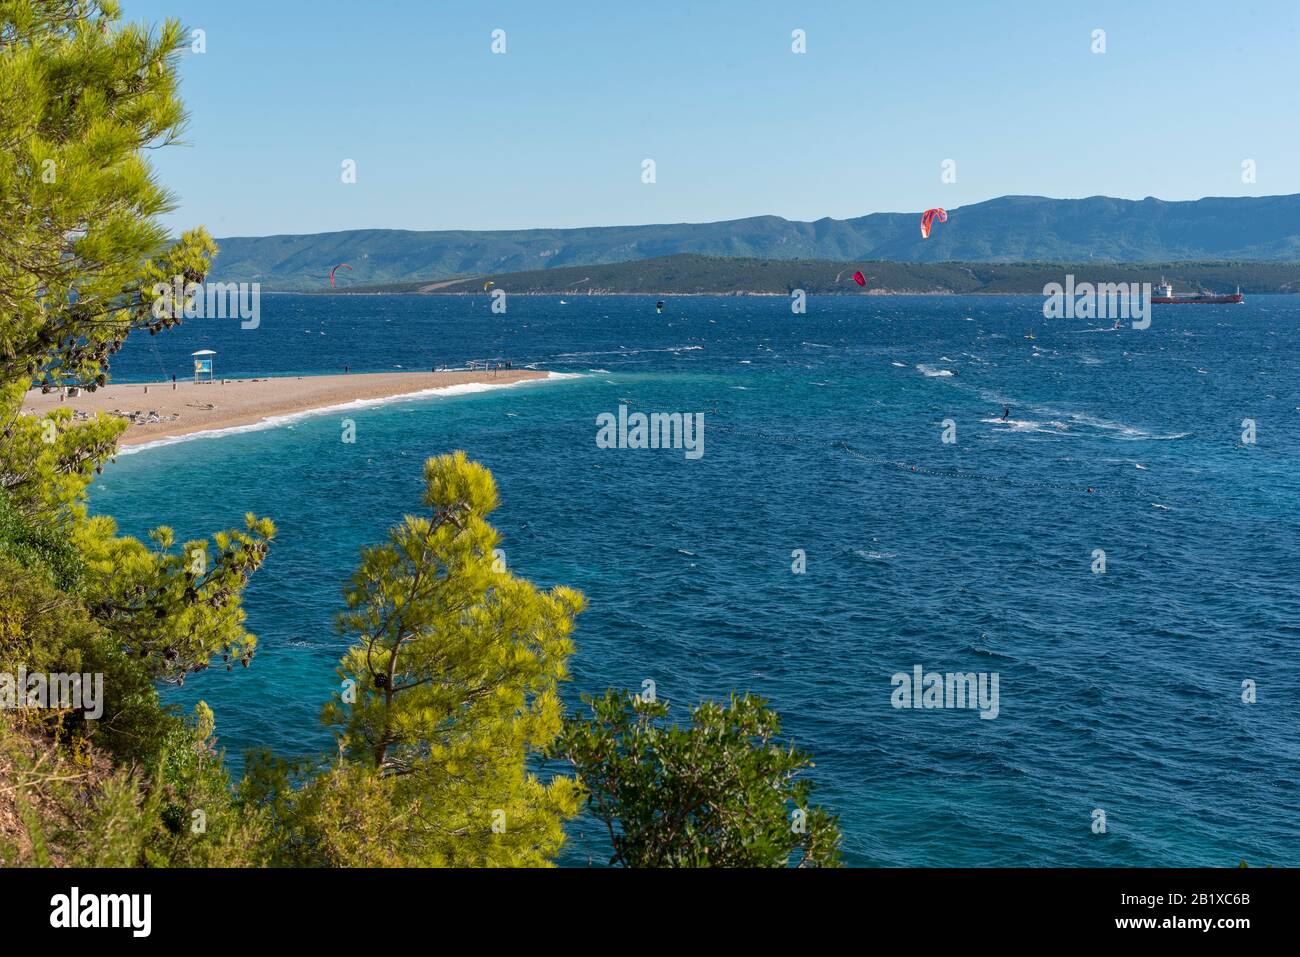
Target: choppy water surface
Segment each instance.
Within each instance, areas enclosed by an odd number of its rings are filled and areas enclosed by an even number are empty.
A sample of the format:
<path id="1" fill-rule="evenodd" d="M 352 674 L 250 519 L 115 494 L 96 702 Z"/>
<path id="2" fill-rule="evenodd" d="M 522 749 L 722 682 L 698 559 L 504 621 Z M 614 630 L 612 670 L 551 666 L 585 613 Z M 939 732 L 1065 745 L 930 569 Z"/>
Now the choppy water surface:
<path id="1" fill-rule="evenodd" d="M 275 518 L 280 536 L 247 594 L 248 623 L 262 643 L 254 668 L 194 676 L 174 701 L 209 700 L 234 766 L 244 748 L 268 746 L 287 755 L 332 748 L 317 718 L 342 647 L 330 624 L 359 550 L 419 505 L 423 459 L 459 447 L 494 470 L 504 504 L 496 516 L 512 570 L 541 584 L 568 583 L 588 595 L 566 697 L 653 680 L 681 718 L 697 700 L 749 689 L 768 698 L 797 742 L 816 756 L 820 800 L 840 813 L 848 863 L 863 865 L 1171 865 L 1300 864 L 1300 747 L 1297 742 L 1300 503 L 1300 297 L 1255 297 L 1243 307 L 1157 307 L 1150 329 L 1110 331 L 1094 320 L 1043 322 L 1037 298 L 813 298 L 801 317 L 781 298 L 675 298 L 656 316 L 651 298 L 511 298 L 507 316 L 491 315 L 486 297 L 264 296 L 259 329 L 198 319 L 163 337 L 136 336 L 115 369 L 121 380 L 186 372 L 192 350 L 216 348 L 218 376 L 416 369 L 501 356 L 581 378 L 355 410 L 357 443 L 343 444 L 338 414 L 123 455 L 94 488 L 93 504 L 135 535 L 164 522 L 189 537 L 238 523 L 248 509 Z M 634 411 L 705 412 L 705 452 L 597 449 L 595 417 L 623 404 Z M 999 674 L 999 713 L 892 708 L 892 674 L 924 670 Z M 566 861 L 584 864 L 594 847 L 577 827 Z M 1243 419 L 1255 420 L 1257 444 L 1242 444 Z M 1106 811 L 1107 834 L 1090 831 L 1096 808 Z M 1257 703 L 1242 703 L 1245 679 L 1257 682 Z M 805 551 L 806 573 L 792 573 L 793 550 Z M 1106 574 L 1092 573 L 1096 548 L 1106 552 Z M 955 423 L 956 443 L 940 441 L 946 418 Z"/>

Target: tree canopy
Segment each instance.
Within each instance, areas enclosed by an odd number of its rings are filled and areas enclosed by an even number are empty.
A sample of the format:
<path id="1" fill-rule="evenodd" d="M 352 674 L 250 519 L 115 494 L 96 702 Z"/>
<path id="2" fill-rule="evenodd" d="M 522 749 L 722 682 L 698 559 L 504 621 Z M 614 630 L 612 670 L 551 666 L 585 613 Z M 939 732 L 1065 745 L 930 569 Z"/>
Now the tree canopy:
<path id="1" fill-rule="evenodd" d="M 610 690 L 599 699 L 587 699 L 592 717 L 571 719 L 552 751 L 571 762 L 588 794 L 591 811 L 606 825 L 614 863 L 629 866 L 747 867 L 834 866 L 838 860 L 839 831 L 836 818 L 810 803 L 812 783 L 798 775 L 813 764 L 808 755 L 778 741 L 779 718 L 759 697 L 734 695 L 726 705 L 706 701 L 693 709 L 691 726 L 684 728 L 667 723 L 668 703 Z"/>
<path id="2" fill-rule="evenodd" d="M 292 797 L 290 856 L 298 863 L 388 865 L 537 865 L 549 862 L 563 842 L 562 822 L 576 812 L 580 796 L 574 780 L 560 776 L 544 783 L 527 769 L 527 759 L 554 741 L 562 722 L 558 683 L 566 678 L 574 620 L 585 604 L 579 592 L 561 586 L 545 592 L 508 572 L 497 548 L 500 537 L 486 520 L 498 501 L 496 484 L 487 470 L 459 452 L 430 459 L 424 467 L 428 516 L 406 516 L 382 544 L 366 549 L 345 593 L 347 610 L 340 615 L 339 628 L 353 643 L 340 664 L 341 691 L 325 711 L 325 719 L 338 729 L 339 761 Z"/>
<path id="3" fill-rule="evenodd" d="M 152 288 L 163 277 L 201 282 L 216 247 L 200 228 L 169 244 L 157 217 L 172 206 L 148 162 L 148 150 L 175 143 L 185 121 L 175 74 L 184 31 L 174 20 L 155 29 L 120 22 L 117 4 L 92 0 L 1 0 L 0 5 L 0 294 L 0 620 L 0 666 L 103 674 L 107 710 L 99 720 L 80 720 L 75 714 L 15 712 L 5 717 L 0 756 L 23 782 L 11 790 L 28 832 L 5 856 L 59 862 L 153 863 L 250 862 L 247 839 L 226 842 L 219 821 L 234 818 L 226 774 L 208 747 L 212 723 L 198 715 L 188 722 L 159 704 L 154 681 L 179 682 L 219 660 L 228 668 L 251 662 L 257 640 L 246 630 L 241 593 L 266 556 L 275 529 L 269 520 L 248 515 L 243 526 L 182 544 L 162 525 L 144 541 L 119 535 L 112 518 L 88 514 L 86 488 L 115 452 L 125 423 L 104 415 L 79 423 L 66 408 L 41 417 L 20 414 L 26 390 L 75 384 L 93 390 L 108 381 L 110 357 L 135 328 L 159 331 L 177 320 L 153 317 Z M 22 773 L 35 739 L 52 733 L 55 750 L 31 758 L 32 774 Z M 182 817 L 202 806 L 207 823 L 200 832 L 184 827 Z"/>

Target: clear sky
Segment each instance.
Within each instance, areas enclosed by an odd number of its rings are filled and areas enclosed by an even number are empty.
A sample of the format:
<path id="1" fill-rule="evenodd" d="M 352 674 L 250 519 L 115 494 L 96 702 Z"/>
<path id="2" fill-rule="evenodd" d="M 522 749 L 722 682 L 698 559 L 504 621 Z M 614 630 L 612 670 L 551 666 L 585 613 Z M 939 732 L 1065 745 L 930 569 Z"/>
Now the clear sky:
<path id="1" fill-rule="evenodd" d="M 171 16 L 206 33 L 206 53 L 184 56 L 182 90 L 192 116 L 184 145 L 155 153 L 156 165 L 180 203 L 167 223 L 177 229 L 203 223 L 217 236 L 314 232 L 349 228 L 476 229 L 709 221 L 767 214 L 806 220 L 967 204 L 1006 194 L 1182 198 L 1300 193 L 1300 3 L 1295 0 L 929 0 L 799 0 L 526 0 L 519 2 L 411 0 L 123 0 L 126 18 L 155 21 Z M 341 183 L 343 160 L 356 161 L 357 183 Z M 794 29 L 806 30 L 806 54 L 791 52 Z M 642 183 L 642 160 L 656 161 L 656 183 Z M 506 31 L 506 54 L 490 51 L 495 29 Z M 956 161 L 956 183 L 940 181 L 945 159 Z M 1242 183 L 1242 162 L 1255 160 L 1256 183 Z M 1105 30 L 1105 54 L 1092 53 L 1096 29 Z"/>

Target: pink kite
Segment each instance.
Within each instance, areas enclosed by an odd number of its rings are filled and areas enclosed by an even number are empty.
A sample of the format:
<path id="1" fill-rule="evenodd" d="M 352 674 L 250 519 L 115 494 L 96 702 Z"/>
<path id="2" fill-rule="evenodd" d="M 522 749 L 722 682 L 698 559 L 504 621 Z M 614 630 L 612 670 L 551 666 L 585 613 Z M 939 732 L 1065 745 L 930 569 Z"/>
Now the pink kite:
<path id="1" fill-rule="evenodd" d="M 335 285 L 335 273 L 338 268 L 348 268 L 351 272 L 352 268 L 348 263 L 342 263 L 335 266 L 330 270 L 329 277 L 329 282 L 332 289 Z"/>

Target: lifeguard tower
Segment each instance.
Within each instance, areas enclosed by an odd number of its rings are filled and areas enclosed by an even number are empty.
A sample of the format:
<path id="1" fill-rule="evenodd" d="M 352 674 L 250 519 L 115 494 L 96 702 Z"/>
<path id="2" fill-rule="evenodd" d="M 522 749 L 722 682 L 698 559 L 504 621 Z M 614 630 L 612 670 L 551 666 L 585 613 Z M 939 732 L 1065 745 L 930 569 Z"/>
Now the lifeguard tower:
<path id="1" fill-rule="evenodd" d="M 211 383 L 213 379 L 213 361 L 212 357 L 216 355 L 216 351 L 204 349 L 192 353 L 195 385 L 204 380 Z"/>

